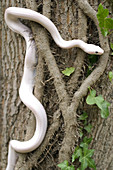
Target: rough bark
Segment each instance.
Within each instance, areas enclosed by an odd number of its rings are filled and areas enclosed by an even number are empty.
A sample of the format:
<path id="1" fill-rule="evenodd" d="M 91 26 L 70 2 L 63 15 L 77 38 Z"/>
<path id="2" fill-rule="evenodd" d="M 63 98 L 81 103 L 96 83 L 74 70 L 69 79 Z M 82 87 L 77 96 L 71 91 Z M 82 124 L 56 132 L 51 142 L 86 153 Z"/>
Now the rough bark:
<path id="1" fill-rule="evenodd" d="M 2 126 L 2 98 L 0 98 L 0 170 L 1 168 L 1 144 L 2 144 L 1 140 Z M 2 55 L 1 48 L 1 42 L 0 45 L 0 88 L 1 86 L 0 91 L 0 96 L 2 96 L 2 83 L 3 79 L 2 74 L 2 63 L 1 65 L 2 61 L 1 63 L 2 59 Z M 1 1 L 0 4 L 0 36 L 1 38 L 2 34 L 1 30 L 2 32 L 2 26 L 1 22 L 2 24 L 1 11 Z"/>
<path id="2" fill-rule="evenodd" d="M 2 59 L 3 87 L 2 99 L 3 107 L 2 147 L 1 162 L 3 170 L 5 169 L 7 161 L 7 150 L 9 139 L 27 140 L 32 137 L 35 129 L 35 121 L 34 117 L 31 113 L 22 103 L 19 98 L 18 91 L 22 74 L 23 74 L 23 67 L 25 51 L 25 42 L 21 36 L 12 32 L 8 28 L 4 22 L 3 17 L 4 10 L 9 6 L 17 6 L 26 7 L 40 12 L 49 18 L 54 22 L 62 36 L 66 40 L 78 38 L 95 44 L 96 42 L 101 45 L 105 52 L 100 58 L 96 64 L 96 66 L 92 73 L 86 78 L 87 66 L 87 55 L 82 50 L 74 48 L 69 50 L 60 49 L 53 41 L 50 35 L 43 27 L 36 23 L 23 21 L 25 23 L 32 29 L 37 48 L 38 60 L 37 73 L 34 92 L 36 96 L 42 103 L 47 111 L 48 119 L 48 128 L 46 136 L 41 146 L 31 153 L 27 154 L 19 154 L 19 158 L 15 169 L 27 170 L 30 169 L 58 169 L 57 164 L 65 160 L 70 161 L 72 152 L 73 152 L 74 148 L 79 142 L 79 123 L 77 117 L 83 110 L 89 112 L 89 122 L 91 122 L 94 127 L 92 131 L 93 140 L 90 147 L 95 149 L 94 159 L 97 166 L 97 170 L 106 169 L 113 170 L 113 141 L 113 137 L 112 133 L 113 129 L 112 102 L 113 85 L 108 80 L 108 72 L 113 70 L 112 57 L 109 56 L 110 49 L 109 48 L 108 38 L 104 38 L 101 34 L 96 16 L 96 12 L 99 2 L 95 0 L 86 1 L 88 0 L 63 0 L 59 1 L 45 0 L 41 0 L 36 3 L 35 0 L 29 1 L 30 0 L 10 1 L 6 0 L 1 2 L 2 12 L 2 18 L 3 22 L 2 27 Z M 87 94 L 89 85 L 96 89 L 98 94 L 102 94 L 106 100 L 111 103 L 110 115 L 108 119 L 104 120 L 101 119 L 97 108 L 87 106 L 84 99 Z M 71 67 L 71 66 L 75 67 L 75 71 L 72 76 L 68 78 L 62 75 L 61 71 L 67 67 Z M 93 33 L 95 30 L 95 37 Z"/>
<path id="3" fill-rule="evenodd" d="M 2 63 L 3 83 L 3 91 L 2 96 L 3 96 L 2 100 L 3 106 L 3 118 L 2 139 L 2 148 L 1 152 L 2 152 L 1 156 L 2 160 L 1 165 L 2 163 L 2 169 L 5 169 L 7 161 L 7 157 L 8 145 L 10 139 L 18 139 L 23 140 L 25 137 L 26 131 L 28 130 L 27 126 L 29 118 L 31 114 L 29 110 L 23 105 L 19 97 L 18 90 L 20 85 L 20 81 L 23 73 L 23 67 L 26 45 L 25 47 L 25 42 L 21 36 L 12 32 L 6 25 L 4 21 L 4 13 L 5 9 L 9 6 L 24 6 L 24 1 L 10 1 L 10 4 L 8 0 L 6 1 L 2 1 L 1 3 L 2 11 Z M 31 126 L 29 135 L 30 133 L 31 137 L 33 132 L 32 129 L 34 128 L 34 124 L 33 121 Z"/>

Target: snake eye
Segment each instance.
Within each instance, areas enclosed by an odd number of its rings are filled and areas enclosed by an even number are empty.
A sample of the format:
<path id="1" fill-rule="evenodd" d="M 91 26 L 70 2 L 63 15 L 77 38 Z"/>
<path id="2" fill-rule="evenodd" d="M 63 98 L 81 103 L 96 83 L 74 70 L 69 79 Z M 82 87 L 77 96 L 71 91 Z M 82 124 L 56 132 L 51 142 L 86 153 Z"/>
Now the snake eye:
<path id="1" fill-rule="evenodd" d="M 98 51 L 94 52 L 97 54 L 98 54 Z"/>

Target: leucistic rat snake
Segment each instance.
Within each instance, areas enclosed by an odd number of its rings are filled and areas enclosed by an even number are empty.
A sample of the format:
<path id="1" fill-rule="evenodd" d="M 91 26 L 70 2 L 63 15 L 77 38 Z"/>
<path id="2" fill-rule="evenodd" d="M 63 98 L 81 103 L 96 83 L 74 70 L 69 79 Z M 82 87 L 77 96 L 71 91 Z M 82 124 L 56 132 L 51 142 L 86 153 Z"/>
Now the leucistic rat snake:
<path id="1" fill-rule="evenodd" d="M 18 18 L 26 19 L 34 21 L 40 24 L 47 29 L 58 46 L 62 48 L 68 49 L 74 47 L 78 47 L 82 49 L 84 51 L 89 54 L 95 54 L 99 55 L 103 54 L 104 51 L 98 46 L 92 44 L 88 44 L 79 39 L 75 40 L 66 41 L 62 38 L 53 22 L 46 17 L 41 14 L 29 9 L 14 7 L 10 7 L 6 9 L 5 14 L 5 20 L 9 28 L 13 31 L 20 34 L 25 38 L 26 44 L 26 53 L 25 58 L 24 71 L 20 87 L 19 92 L 20 97 L 24 104 L 34 113 L 36 120 L 36 129 L 34 135 L 30 140 L 22 142 L 15 140 L 11 140 L 9 144 L 8 158 L 8 162 L 6 170 L 13 170 L 15 167 L 17 155 L 17 152 L 22 153 L 27 153 L 32 151 L 36 149 L 41 143 L 42 142 L 46 132 L 47 126 L 47 119 L 45 110 L 41 103 L 38 100 L 33 94 L 34 80 L 36 70 L 35 70 L 37 62 L 37 60 L 35 48 L 35 43 L 33 39 L 32 40 L 32 35 L 30 29 L 26 26 L 21 23 Z"/>

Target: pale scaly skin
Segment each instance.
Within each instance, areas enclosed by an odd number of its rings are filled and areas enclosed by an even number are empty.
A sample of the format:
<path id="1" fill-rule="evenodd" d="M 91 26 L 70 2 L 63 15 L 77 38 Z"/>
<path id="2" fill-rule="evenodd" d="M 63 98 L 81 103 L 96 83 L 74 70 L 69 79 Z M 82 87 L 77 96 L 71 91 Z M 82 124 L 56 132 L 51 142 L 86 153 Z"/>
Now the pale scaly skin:
<path id="1" fill-rule="evenodd" d="M 20 87 L 19 92 L 20 97 L 24 104 L 34 113 L 36 120 L 36 129 L 34 135 L 30 140 L 22 142 L 15 140 L 11 140 L 9 144 L 8 162 L 6 170 L 13 170 L 15 167 L 17 155 L 17 152 L 21 153 L 25 153 L 30 152 L 36 149 L 42 142 L 44 138 L 46 132 L 47 126 L 47 118 L 45 110 L 41 103 L 39 102 L 33 94 L 34 81 L 36 64 L 37 64 L 37 60 L 34 40 L 32 39 L 32 35 L 30 29 L 21 23 L 18 19 L 19 18 L 31 20 L 37 22 L 46 28 L 50 33 L 57 45 L 62 48 L 68 49 L 74 47 L 78 47 L 85 51 L 86 53 L 91 54 L 95 54 L 100 55 L 104 53 L 103 49 L 102 49 L 98 46 L 92 44 L 88 44 L 79 39 L 77 40 L 73 40 L 67 41 L 63 40 L 58 31 L 56 27 L 51 20 L 41 14 L 29 9 L 20 8 L 16 7 L 11 7 L 6 9 L 5 14 L 5 20 L 10 29 L 15 32 L 20 34 L 25 38 L 26 42 L 26 52 L 24 68 L 24 72 Z"/>

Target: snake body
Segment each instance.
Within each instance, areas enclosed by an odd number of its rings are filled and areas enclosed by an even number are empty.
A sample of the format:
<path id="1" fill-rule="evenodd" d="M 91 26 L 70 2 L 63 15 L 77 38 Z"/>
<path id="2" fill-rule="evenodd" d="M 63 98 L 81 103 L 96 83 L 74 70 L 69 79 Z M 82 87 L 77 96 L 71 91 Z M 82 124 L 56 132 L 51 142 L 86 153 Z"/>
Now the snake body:
<path id="1" fill-rule="evenodd" d="M 37 60 L 35 47 L 35 43 L 32 37 L 31 31 L 28 27 L 21 23 L 19 19 L 18 18 L 26 19 L 34 21 L 40 24 L 48 30 L 56 43 L 59 47 L 67 49 L 74 47 L 78 47 L 85 51 L 87 53 L 92 54 L 96 54 L 101 55 L 105 51 L 98 46 L 92 44 L 88 44 L 79 39 L 75 40 L 65 41 L 61 36 L 53 22 L 43 15 L 39 13 L 29 9 L 14 7 L 10 7 L 6 9 L 5 14 L 5 20 L 9 28 L 13 31 L 20 34 L 25 38 L 26 44 L 26 53 L 25 58 L 24 71 L 20 87 L 19 92 L 20 97 L 24 104 L 34 113 L 36 120 L 36 129 L 34 135 L 30 140 L 22 142 L 15 140 L 11 140 L 9 144 L 8 158 L 8 162 L 6 170 L 13 170 L 15 167 L 17 155 L 16 151 L 17 152 L 22 153 L 26 153 L 30 152 L 34 150 L 40 145 L 44 138 L 46 132 L 47 126 L 47 118 L 45 110 L 41 103 L 38 100 L 33 94 L 34 80 L 36 69 Z"/>

